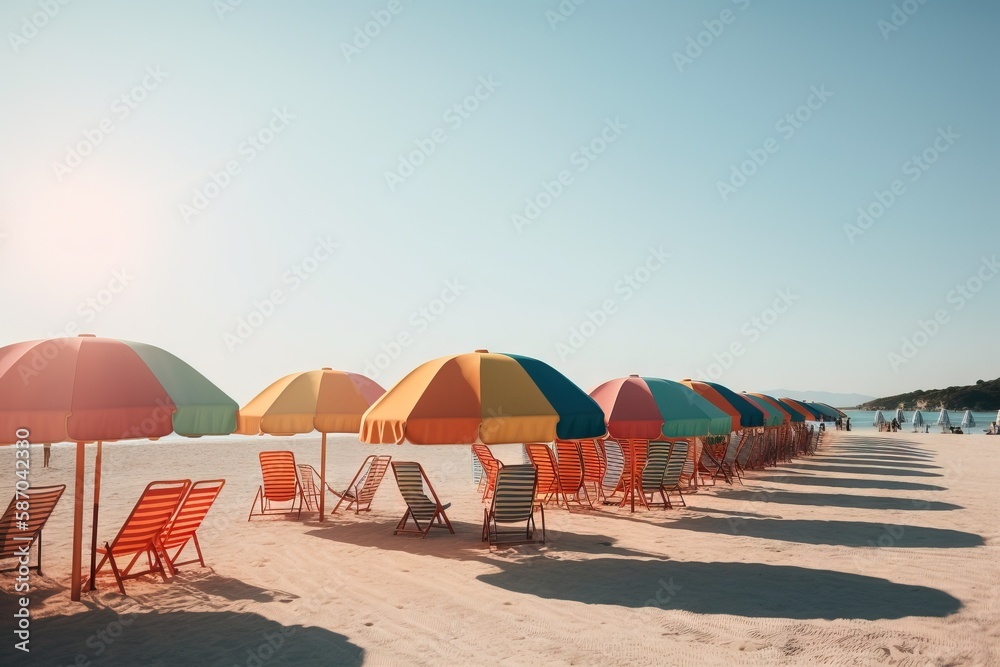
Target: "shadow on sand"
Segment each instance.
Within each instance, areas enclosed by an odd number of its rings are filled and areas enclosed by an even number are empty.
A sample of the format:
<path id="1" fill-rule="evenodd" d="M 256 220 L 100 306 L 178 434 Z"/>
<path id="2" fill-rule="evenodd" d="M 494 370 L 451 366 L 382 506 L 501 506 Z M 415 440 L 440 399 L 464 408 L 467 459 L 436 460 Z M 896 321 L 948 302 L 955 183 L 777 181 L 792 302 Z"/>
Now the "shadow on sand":
<path id="1" fill-rule="evenodd" d="M 681 518 L 665 526 L 671 529 L 681 529 L 690 531 L 745 536 L 805 544 L 857 547 L 889 546 L 899 548 L 965 548 L 985 545 L 983 538 L 976 534 L 960 531 L 919 526 L 855 521 L 837 521 L 778 519 L 745 519 L 741 517 L 720 518 L 712 517 Z"/>
<path id="2" fill-rule="evenodd" d="M 178 612 L 119 614 L 108 608 L 81 614 L 47 617 L 31 622 L 31 664 L 69 665 L 76 664 L 103 665 L 266 665 L 270 667 L 278 665 L 314 664 L 321 657 L 324 664 L 362 665 L 364 650 L 349 642 L 345 636 L 316 627 L 296 625 L 286 626 L 254 613 L 218 612 Z"/>
<path id="3" fill-rule="evenodd" d="M 875 480 L 844 478 L 811 476 L 807 477 L 783 476 L 764 475 L 766 476 L 754 477 L 752 481 L 769 482 L 810 486 L 822 486 L 843 488 L 901 490 L 924 491 L 943 491 L 948 489 L 941 486 L 920 483 L 888 480 Z"/>
<path id="4" fill-rule="evenodd" d="M 832 456 L 828 457 L 816 456 L 807 460 L 817 463 L 826 463 L 846 465 L 873 466 L 883 466 L 897 468 L 930 469 L 941 469 L 941 466 L 905 461 L 889 460 L 882 458 L 846 455 L 843 457 L 836 457 Z"/>
<path id="5" fill-rule="evenodd" d="M 531 567 L 512 565 L 497 573 L 480 575 L 479 580 L 506 590 L 546 598 L 634 608 L 647 607 L 682 610 L 703 614 L 727 614 L 757 618 L 822 619 L 895 619 L 910 616 L 944 617 L 957 611 L 962 605 L 958 599 L 942 591 L 922 586 L 900 584 L 883 579 L 835 571 L 752 563 L 651 561 L 608 558 L 579 561 L 558 561 L 539 558 L 532 561 Z"/>
<path id="6" fill-rule="evenodd" d="M 757 501 L 763 503 L 770 502 L 784 504 L 882 510 L 944 511 L 965 509 L 961 506 L 950 503 L 915 499 L 842 494 L 800 493 L 784 491 L 764 491 L 735 490 L 719 495 L 723 498 L 742 501 Z"/>
<path id="7" fill-rule="evenodd" d="M 887 467 L 876 467 L 852 466 L 831 465 L 820 461 L 813 463 L 782 464 L 777 470 L 784 472 L 783 468 L 790 468 L 794 470 L 821 471 L 836 473 L 868 475 L 898 476 L 915 477 L 943 477 L 938 473 L 907 469 L 898 469 Z"/>

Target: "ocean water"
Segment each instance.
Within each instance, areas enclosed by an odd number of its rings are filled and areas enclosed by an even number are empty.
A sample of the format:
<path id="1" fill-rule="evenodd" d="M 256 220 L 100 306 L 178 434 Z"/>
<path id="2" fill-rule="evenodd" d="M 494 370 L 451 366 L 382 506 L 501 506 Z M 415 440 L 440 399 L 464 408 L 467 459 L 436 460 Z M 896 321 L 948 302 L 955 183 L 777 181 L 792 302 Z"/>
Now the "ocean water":
<path id="1" fill-rule="evenodd" d="M 875 411 L 849 410 L 843 410 L 851 419 L 851 431 L 878 431 L 874 425 Z M 977 425 L 965 432 L 982 434 L 984 430 L 989 429 L 991 423 L 997 419 L 997 412 L 979 412 L 973 411 L 973 416 Z M 937 424 L 939 410 L 933 411 L 921 411 L 925 425 L 930 424 L 930 433 L 940 433 L 940 428 Z M 948 413 L 952 426 L 960 426 L 965 411 L 949 411 Z M 902 426 L 903 431 L 912 432 L 913 428 L 912 423 L 913 411 L 904 411 L 905 422 Z M 882 413 L 886 420 L 890 423 L 896 412 L 883 410 Z M 921 427 L 920 432 L 925 430 Z"/>

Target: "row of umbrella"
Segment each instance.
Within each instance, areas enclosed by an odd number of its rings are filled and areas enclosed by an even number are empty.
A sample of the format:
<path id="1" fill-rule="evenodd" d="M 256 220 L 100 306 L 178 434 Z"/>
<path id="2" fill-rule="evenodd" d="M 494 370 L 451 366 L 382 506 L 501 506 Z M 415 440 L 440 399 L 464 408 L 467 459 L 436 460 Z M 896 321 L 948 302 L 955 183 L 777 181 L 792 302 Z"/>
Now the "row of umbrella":
<path id="1" fill-rule="evenodd" d="M 977 424 L 971 410 L 965 410 L 960 425 L 963 429 L 974 428 Z M 939 413 L 936 424 L 942 426 L 951 426 L 951 421 L 947 408 L 942 408 Z M 912 422 L 915 428 L 924 425 L 925 421 L 920 410 L 916 410 L 912 418 Z M 874 415 L 874 426 L 885 425 L 887 421 L 880 410 Z M 896 409 L 894 417 L 898 424 L 902 424 L 907 422 L 905 415 L 902 409 Z M 1000 419 L 1000 412 L 998 412 L 998 419 Z"/>
<path id="2" fill-rule="evenodd" d="M 234 433 L 287 435 L 317 431 L 322 434 L 320 476 L 326 484 L 326 436 L 330 433 L 356 433 L 366 443 L 489 444 L 578 440 L 609 436 L 615 438 L 701 437 L 745 429 L 836 418 L 839 412 L 829 406 L 755 394 L 738 394 L 716 383 L 687 380 L 680 382 L 635 376 L 605 382 L 588 395 L 549 365 L 529 357 L 480 351 L 432 360 L 413 370 L 388 392 L 366 376 L 329 369 L 292 374 L 276 381 L 241 409 L 235 401 L 188 364 L 168 352 L 149 345 L 83 335 L 79 337 L 26 342 L 0 348 L 0 444 L 12 444 L 23 428 L 29 430 L 31 442 L 77 442 L 71 599 L 79 600 L 81 584 L 85 443 L 96 442 L 91 550 L 91 583 L 95 567 L 103 442 L 139 438 L 155 439 L 173 433 L 193 437 Z M 321 495 L 321 521 L 325 511 Z"/>

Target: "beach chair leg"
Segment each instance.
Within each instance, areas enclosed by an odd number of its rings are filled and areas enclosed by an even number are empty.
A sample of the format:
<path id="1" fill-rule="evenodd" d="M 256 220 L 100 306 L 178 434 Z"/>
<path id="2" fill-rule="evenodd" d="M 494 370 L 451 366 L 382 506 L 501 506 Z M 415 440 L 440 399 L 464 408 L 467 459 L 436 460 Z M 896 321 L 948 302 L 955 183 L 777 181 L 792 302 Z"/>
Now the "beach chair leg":
<path id="1" fill-rule="evenodd" d="M 443 526 L 447 527 L 450 533 L 454 534 L 455 532 L 447 516 L 444 511 L 445 510 L 440 510 L 439 513 L 440 516 L 443 521 Z"/>
<path id="2" fill-rule="evenodd" d="M 107 550 L 107 554 L 106 559 L 109 560 L 119 589 L 122 595 L 127 595 L 124 587 L 122 578 L 113 555 L 111 552 L 111 548 L 109 544 L 105 542 L 105 546 Z"/>
<path id="3" fill-rule="evenodd" d="M 258 499 L 260 499 L 261 505 L 261 515 L 264 511 L 263 498 L 263 490 L 260 486 L 252 504 L 250 512 L 248 516 L 248 523 L 254 514 L 254 509 L 257 505 Z"/>
<path id="4" fill-rule="evenodd" d="M 37 571 L 40 577 L 42 575 L 42 571 L 41 567 L 42 563 L 42 536 L 41 531 L 39 531 L 37 543 Z"/>
<path id="5" fill-rule="evenodd" d="M 404 530 L 410 516 L 411 512 L 408 507 L 402 519 L 398 522 L 393 534 L 395 535 Z M 417 521 L 414 519 L 415 523 Z"/>

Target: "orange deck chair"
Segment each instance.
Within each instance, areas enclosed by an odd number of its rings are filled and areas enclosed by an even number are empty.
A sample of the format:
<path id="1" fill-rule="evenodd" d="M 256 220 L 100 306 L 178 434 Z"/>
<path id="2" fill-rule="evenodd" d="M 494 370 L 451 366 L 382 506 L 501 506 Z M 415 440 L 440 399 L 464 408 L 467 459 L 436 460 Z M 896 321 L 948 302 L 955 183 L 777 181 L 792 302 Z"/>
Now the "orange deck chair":
<path id="1" fill-rule="evenodd" d="M 586 509 L 594 509 L 589 493 L 584 482 L 584 462 L 580 443 L 576 441 L 557 441 L 556 446 L 558 475 L 561 488 L 568 505 L 570 499 Z"/>
<path id="2" fill-rule="evenodd" d="M 370 506 L 373 499 L 391 462 L 391 455 L 369 455 L 363 463 L 345 491 L 339 493 L 333 492 L 339 499 L 332 511 L 336 513 L 341 504 L 347 501 L 346 510 L 350 510 L 353 505 L 356 514 L 362 511 L 370 511 Z"/>
<path id="3" fill-rule="evenodd" d="M 558 507 L 560 503 L 560 495 L 566 503 L 568 509 L 569 504 L 560 482 L 557 463 L 551 449 L 544 443 L 526 443 L 524 447 L 531 463 L 538 471 L 536 491 L 536 503 L 547 503 L 554 499 Z"/>
<path id="4" fill-rule="evenodd" d="M 255 515 L 276 514 L 289 514 L 296 511 L 296 502 L 298 502 L 298 516 L 301 516 L 302 507 L 305 502 L 305 495 L 298 477 L 294 456 L 291 451 L 264 451 L 259 454 L 263 483 L 259 488 L 251 508 L 248 521 Z M 271 503 L 290 502 L 291 507 L 272 508 Z M 260 511 L 255 514 L 254 510 L 260 500 Z"/>
<path id="5" fill-rule="evenodd" d="M 109 560 L 120 592 L 125 595 L 123 580 L 157 572 L 166 580 L 167 576 L 166 569 L 172 566 L 159 555 L 165 552 L 161 539 L 163 529 L 174 515 L 191 484 L 190 480 L 152 481 L 145 489 L 114 540 L 97 549 L 103 556 L 95 572 L 95 577 Z M 136 573 L 130 572 L 138 560 L 144 554 L 147 558 L 149 569 Z M 119 568 L 117 558 L 132 555 L 132 559 L 124 569 Z"/>
<path id="6" fill-rule="evenodd" d="M 489 500 L 493 495 L 496 483 L 497 473 L 503 466 L 502 462 L 495 458 L 488 446 L 481 444 L 472 444 L 472 450 L 479 462 L 483 470 L 483 474 L 476 492 L 482 493 L 482 501 Z"/>
<path id="7" fill-rule="evenodd" d="M 225 479 L 197 481 L 191 487 L 178 508 L 176 513 L 164 529 L 161 536 L 161 543 L 170 566 L 175 570 L 177 566 L 198 562 L 204 568 L 205 564 L 197 535 L 197 531 L 225 484 Z M 188 543 L 193 543 L 197 554 L 197 558 L 181 562 L 177 560 Z"/>
<path id="8" fill-rule="evenodd" d="M 432 527 L 445 527 L 454 535 L 454 531 L 445 513 L 450 504 L 442 504 L 419 463 L 394 461 L 391 464 L 399 490 L 407 506 L 407 510 L 394 531 L 394 535 L 399 533 L 418 534 L 425 538 Z M 412 519 L 416 529 L 407 528 L 407 523 Z M 430 496 L 426 495 L 429 490 Z"/>
<path id="9" fill-rule="evenodd" d="M 17 559 L 28 555 L 29 569 L 36 569 L 41 576 L 42 543 L 41 536 L 43 528 L 65 489 L 65 485 L 40 487 L 29 487 L 27 491 L 17 492 L 0 520 L 0 560 Z M 37 542 L 37 565 L 30 565 L 30 547 Z M 18 570 L 16 566 L 0 571 L 5 572 Z M 20 506 L 27 509 L 17 509 L 18 502 L 25 503 Z"/>

